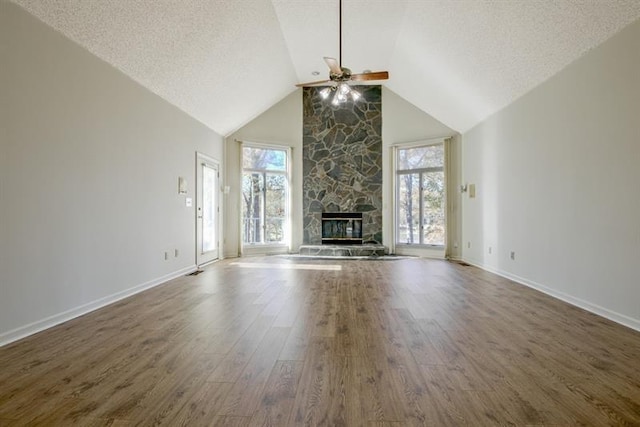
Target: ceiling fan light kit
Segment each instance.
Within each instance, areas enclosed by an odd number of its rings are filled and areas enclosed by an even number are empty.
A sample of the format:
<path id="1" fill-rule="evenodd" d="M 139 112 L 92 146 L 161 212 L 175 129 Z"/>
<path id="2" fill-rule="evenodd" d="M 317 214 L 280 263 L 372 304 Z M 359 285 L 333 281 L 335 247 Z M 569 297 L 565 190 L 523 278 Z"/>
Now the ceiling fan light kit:
<path id="1" fill-rule="evenodd" d="M 335 84 L 331 86 L 326 87 L 319 91 L 319 94 L 322 99 L 328 99 L 333 91 L 333 97 L 331 103 L 336 106 L 347 101 L 350 97 L 354 102 L 361 98 L 361 93 L 353 88 L 346 82 L 340 82 L 342 83 Z"/>
<path id="2" fill-rule="evenodd" d="M 322 99 L 327 99 L 329 96 L 333 88 L 334 91 L 336 89 L 333 87 L 325 87 L 324 89 L 320 90 L 320 92 L 319 93 Z"/>
<path id="3" fill-rule="evenodd" d="M 342 0 L 339 0 L 339 61 L 331 57 L 323 57 L 330 70 L 329 79 L 319 81 L 297 84 L 296 87 L 305 87 L 328 84 L 332 84 L 319 91 L 320 96 L 324 101 L 333 93 L 331 104 L 337 106 L 348 101 L 350 99 L 355 102 L 362 97 L 361 93 L 350 86 L 349 81 L 361 81 L 384 80 L 388 79 L 389 75 L 387 71 L 372 72 L 368 70 L 361 74 L 353 74 L 349 68 L 341 66 L 342 54 Z"/>

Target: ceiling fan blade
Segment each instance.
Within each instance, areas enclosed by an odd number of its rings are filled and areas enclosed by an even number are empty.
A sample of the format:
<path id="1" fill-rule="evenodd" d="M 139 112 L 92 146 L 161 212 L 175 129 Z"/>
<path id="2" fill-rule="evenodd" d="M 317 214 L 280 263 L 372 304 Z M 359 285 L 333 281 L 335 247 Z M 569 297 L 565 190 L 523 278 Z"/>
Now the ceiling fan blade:
<path id="1" fill-rule="evenodd" d="M 358 74 L 351 74 L 351 81 L 357 81 L 380 80 L 385 80 L 389 78 L 389 73 L 386 71 L 381 71 L 377 72 L 373 72 Z"/>
<path id="2" fill-rule="evenodd" d="M 323 57 L 324 60 L 329 67 L 332 73 L 337 74 L 335 75 L 340 75 L 342 74 L 342 70 L 339 63 L 335 58 L 327 57 Z"/>
<path id="3" fill-rule="evenodd" d="M 319 81 L 309 82 L 305 83 L 301 83 L 294 85 L 297 87 L 303 87 L 319 85 L 320 84 L 329 82 L 332 80 L 321 80 Z"/>

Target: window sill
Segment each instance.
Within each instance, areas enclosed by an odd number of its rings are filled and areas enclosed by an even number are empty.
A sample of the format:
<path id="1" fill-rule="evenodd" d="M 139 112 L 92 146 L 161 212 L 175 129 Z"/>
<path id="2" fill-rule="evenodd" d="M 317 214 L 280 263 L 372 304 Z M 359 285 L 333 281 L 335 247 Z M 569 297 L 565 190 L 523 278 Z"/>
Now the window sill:
<path id="1" fill-rule="evenodd" d="M 431 245 L 409 244 L 396 244 L 395 249 L 395 253 L 398 255 L 403 255 L 443 259 L 445 258 L 445 247 L 442 245 Z"/>
<path id="2" fill-rule="evenodd" d="M 242 256 L 251 256 L 279 254 L 285 254 L 289 253 L 289 249 L 288 245 L 284 244 L 244 244 L 242 247 Z"/>
<path id="3" fill-rule="evenodd" d="M 439 249 L 440 249 L 444 250 L 445 246 L 443 245 L 420 244 L 419 244 L 418 244 L 396 243 L 396 247 L 415 248 Z"/>

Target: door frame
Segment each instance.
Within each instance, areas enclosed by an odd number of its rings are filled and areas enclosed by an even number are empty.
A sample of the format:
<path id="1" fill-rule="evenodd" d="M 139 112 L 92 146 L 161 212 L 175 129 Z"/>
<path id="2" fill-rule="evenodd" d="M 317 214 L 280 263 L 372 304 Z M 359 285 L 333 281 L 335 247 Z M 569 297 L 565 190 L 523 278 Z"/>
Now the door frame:
<path id="1" fill-rule="evenodd" d="M 221 225 L 222 221 L 221 197 L 220 162 L 214 158 L 201 152 L 196 152 L 196 197 L 195 222 L 195 242 L 196 250 L 195 255 L 196 265 L 200 267 L 210 263 L 221 259 L 221 245 L 222 237 L 220 233 L 222 229 Z M 215 251 L 216 253 L 210 257 L 204 257 L 205 254 L 201 252 L 202 240 L 202 226 L 201 221 L 202 219 L 200 214 L 202 206 L 203 198 L 202 189 L 203 191 L 202 174 L 201 169 L 204 164 L 216 170 L 217 174 L 217 183 L 215 191 L 216 217 L 215 225 L 217 242 Z"/>

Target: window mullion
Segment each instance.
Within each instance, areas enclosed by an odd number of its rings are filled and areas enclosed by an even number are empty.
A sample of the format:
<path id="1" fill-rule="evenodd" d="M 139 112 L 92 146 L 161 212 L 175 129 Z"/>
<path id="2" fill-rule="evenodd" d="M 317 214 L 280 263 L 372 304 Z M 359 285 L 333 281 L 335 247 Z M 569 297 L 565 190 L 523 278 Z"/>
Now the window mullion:
<path id="1" fill-rule="evenodd" d="M 419 245 L 424 243 L 423 239 L 424 231 L 423 229 L 424 225 L 424 206 L 423 199 L 424 201 L 423 194 L 423 172 L 418 173 L 419 183 L 419 201 L 418 199 L 419 205 Z"/>
<path id="2" fill-rule="evenodd" d="M 266 233 L 267 229 L 266 225 L 267 219 L 267 173 L 266 171 L 262 173 L 263 177 L 263 192 L 262 215 L 262 243 L 265 244 L 266 242 Z"/>
<path id="3" fill-rule="evenodd" d="M 409 169 L 397 170 L 396 173 L 399 174 L 413 173 L 430 172 L 440 172 L 444 170 L 444 168 L 442 167 L 433 167 L 429 168 L 423 168 Z"/>

